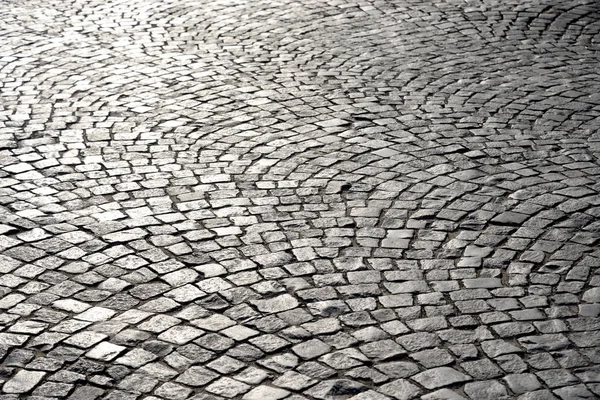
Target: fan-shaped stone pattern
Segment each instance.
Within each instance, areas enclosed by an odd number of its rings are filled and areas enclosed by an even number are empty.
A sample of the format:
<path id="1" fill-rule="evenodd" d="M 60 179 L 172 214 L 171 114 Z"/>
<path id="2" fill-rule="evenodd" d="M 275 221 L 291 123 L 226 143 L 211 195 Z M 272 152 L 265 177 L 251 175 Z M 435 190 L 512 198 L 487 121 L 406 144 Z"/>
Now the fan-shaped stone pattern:
<path id="1" fill-rule="evenodd" d="M 0 4 L 0 192 L 0 389 L 3 399 L 228 399 L 593 398 L 599 396 L 598 192 L 600 108 L 598 62 L 600 12 L 595 1 L 332 1 L 147 1 L 90 2 L 17 0 Z"/>

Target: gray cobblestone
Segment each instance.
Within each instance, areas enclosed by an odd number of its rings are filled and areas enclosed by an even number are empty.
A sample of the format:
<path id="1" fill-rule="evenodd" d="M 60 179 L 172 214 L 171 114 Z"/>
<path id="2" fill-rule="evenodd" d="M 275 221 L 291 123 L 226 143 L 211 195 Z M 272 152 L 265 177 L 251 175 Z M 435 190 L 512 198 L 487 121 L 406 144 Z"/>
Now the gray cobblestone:
<path id="1" fill-rule="evenodd" d="M 598 397 L 600 285 L 598 242 L 600 97 L 598 91 L 599 9 L 594 1 L 508 0 L 273 1 L 239 2 L 209 0 L 205 2 L 134 0 L 125 2 L 17 0 L 0 4 L 0 303 L 0 399 L 8 399 L 272 399 L 565 399 Z"/>

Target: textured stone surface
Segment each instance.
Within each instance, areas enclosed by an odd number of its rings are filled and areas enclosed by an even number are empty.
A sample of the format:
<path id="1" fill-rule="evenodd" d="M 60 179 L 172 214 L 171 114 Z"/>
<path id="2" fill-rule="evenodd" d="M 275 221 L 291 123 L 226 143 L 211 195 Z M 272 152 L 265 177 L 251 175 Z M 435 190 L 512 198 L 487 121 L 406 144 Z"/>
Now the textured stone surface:
<path id="1" fill-rule="evenodd" d="M 212 400 L 235 399 L 336 400 L 425 399 L 566 399 L 599 397 L 600 333 L 600 74 L 600 8 L 594 0 L 284 0 L 128 1 L 17 0 L 0 2 L 0 399 Z"/>
<path id="2" fill-rule="evenodd" d="M 452 368 L 448 367 L 438 367 L 421 372 L 413 377 L 414 380 L 428 389 L 433 389 L 457 383 L 471 380 L 471 377 Z"/>
<path id="3" fill-rule="evenodd" d="M 20 370 L 9 380 L 2 386 L 2 391 L 5 393 L 11 393 L 22 394 L 28 392 L 34 388 L 43 378 L 46 373 L 38 371 L 34 371 Z"/>

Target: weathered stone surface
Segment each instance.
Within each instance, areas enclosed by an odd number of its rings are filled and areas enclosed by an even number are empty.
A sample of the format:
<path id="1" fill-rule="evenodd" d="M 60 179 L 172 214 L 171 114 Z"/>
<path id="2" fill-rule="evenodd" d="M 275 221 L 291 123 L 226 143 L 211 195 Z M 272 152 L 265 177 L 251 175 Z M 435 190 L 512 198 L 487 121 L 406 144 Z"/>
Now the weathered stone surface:
<path id="1" fill-rule="evenodd" d="M 265 386 L 257 386 L 249 392 L 245 394 L 242 398 L 244 400 L 256 400 L 271 399 L 276 400 L 283 399 L 291 393 L 287 390 Z"/>
<path id="2" fill-rule="evenodd" d="M 43 378 L 46 374 L 45 372 L 35 371 L 21 370 L 16 373 L 11 379 L 4 383 L 2 387 L 2 392 L 7 393 L 12 393 L 21 394 L 26 393 L 33 389 Z"/>
<path id="3" fill-rule="evenodd" d="M 95 359 L 103 361 L 111 361 L 117 357 L 121 353 L 126 349 L 126 347 L 118 345 L 108 342 L 101 342 L 93 348 L 88 352 L 87 351 L 86 356 Z"/>
<path id="4" fill-rule="evenodd" d="M 582 299 L 587 302 L 590 303 L 600 303 L 600 287 L 598 287 L 590 289 L 583 293 L 583 295 Z"/>
<path id="5" fill-rule="evenodd" d="M 254 300 L 250 302 L 255 305 L 260 312 L 270 313 L 276 313 L 289 310 L 295 308 L 300 304 L 297 299 L 288 294 L 284 294 L 270 299 L 262 300 Z"/>
<path id="6" fill-rule="evenodd" d="M 449 389 L 441 389 L 426 395 L 422 396 L 422 400 L 466 400 L 466 398 L 453 391 Z"/>
<path id="7" fill-rule="evenodd" d="M 194 366 L 183 372 L 176 380 L 176 381 L 193 387 L 198 386 L 202 386 L 216 379 L 219 375 L 205 368 L 198 366 Z"/>
<path id="8" fill-rule="evenodd" d="M 450 367 L 439 367 L 424 371 L 414 376 L 411 378 L 428 389 L 432 389 L 470 380 L 472 378 Z"/>
<path id="9" fill-rule="evenodd" d="M 563 399 L 597 397 L 600 336 L 600 221 L 600 79 L 597 66 L 600 26 L 597 2 L 536 0 L 236 1 L 135 0 L 111 2 L 18 0 L 0 4 L 0 399 L 224 400 L 228 399 L 351 400 L 496 398 Z"/>
<path id="10" fill-rule="evenodd" d="M 465 393 L 470 397 L 474 399 L 488 399 L 490 400 L 495 399 L 508 398 L 509 396 L 508 389 L 497 381 L 480 381 L 478 382 L 472 382 L 465 384 L 464 389 Z"/>
<path id="11" fill-rule="evenodd" d="M 420 389 L 415 385 L 404 379 L 398 379 L 391 382 L 385 384 L 380 387 L 379 391 L 396 399 L 405 400 L 411 399 L 416 397 L 420 393 Z"/>
<path id="12" fill-rule="evenodd" d="M 357 394 L 367 391 L 368 387 L 356 382 L 349 380 L 329 380 L 321 383 L 306 391 L 307 394 L 318 399 L 323 399 L 356 395 Z"/>
<path id="13" fill-rule="evenodd" d="M 225 377 L 212 383 L 206 387 L 206 390 L 211 393 L 228 398 L 234 397 L 246 392 L 250 389 L 250 386 L 244 383 Z"/>
<path id="14" fill-rule="evenodd" d="M 516 394 L 521 394 L 534 391 L 541 388 L 541 384 L 534 374 L 526 373 L 522 374 L 513 374 L 505 376 L 503 379 L 508 385 L 511 391 Z"/>

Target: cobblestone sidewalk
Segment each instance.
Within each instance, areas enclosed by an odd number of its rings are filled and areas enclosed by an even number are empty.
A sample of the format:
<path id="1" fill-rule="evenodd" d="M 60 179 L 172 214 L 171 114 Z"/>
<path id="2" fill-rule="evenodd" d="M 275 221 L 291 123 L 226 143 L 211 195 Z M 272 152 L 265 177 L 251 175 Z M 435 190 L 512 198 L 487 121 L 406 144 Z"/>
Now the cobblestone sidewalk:
<path id="1" fill-rule="evenodd" d="M 137 400 L 310 400 L 472 399 L 571 400 L 600 398 L 600 4 L 595 0 L 7 0 L 0 2 L 0 400 Z"/>

